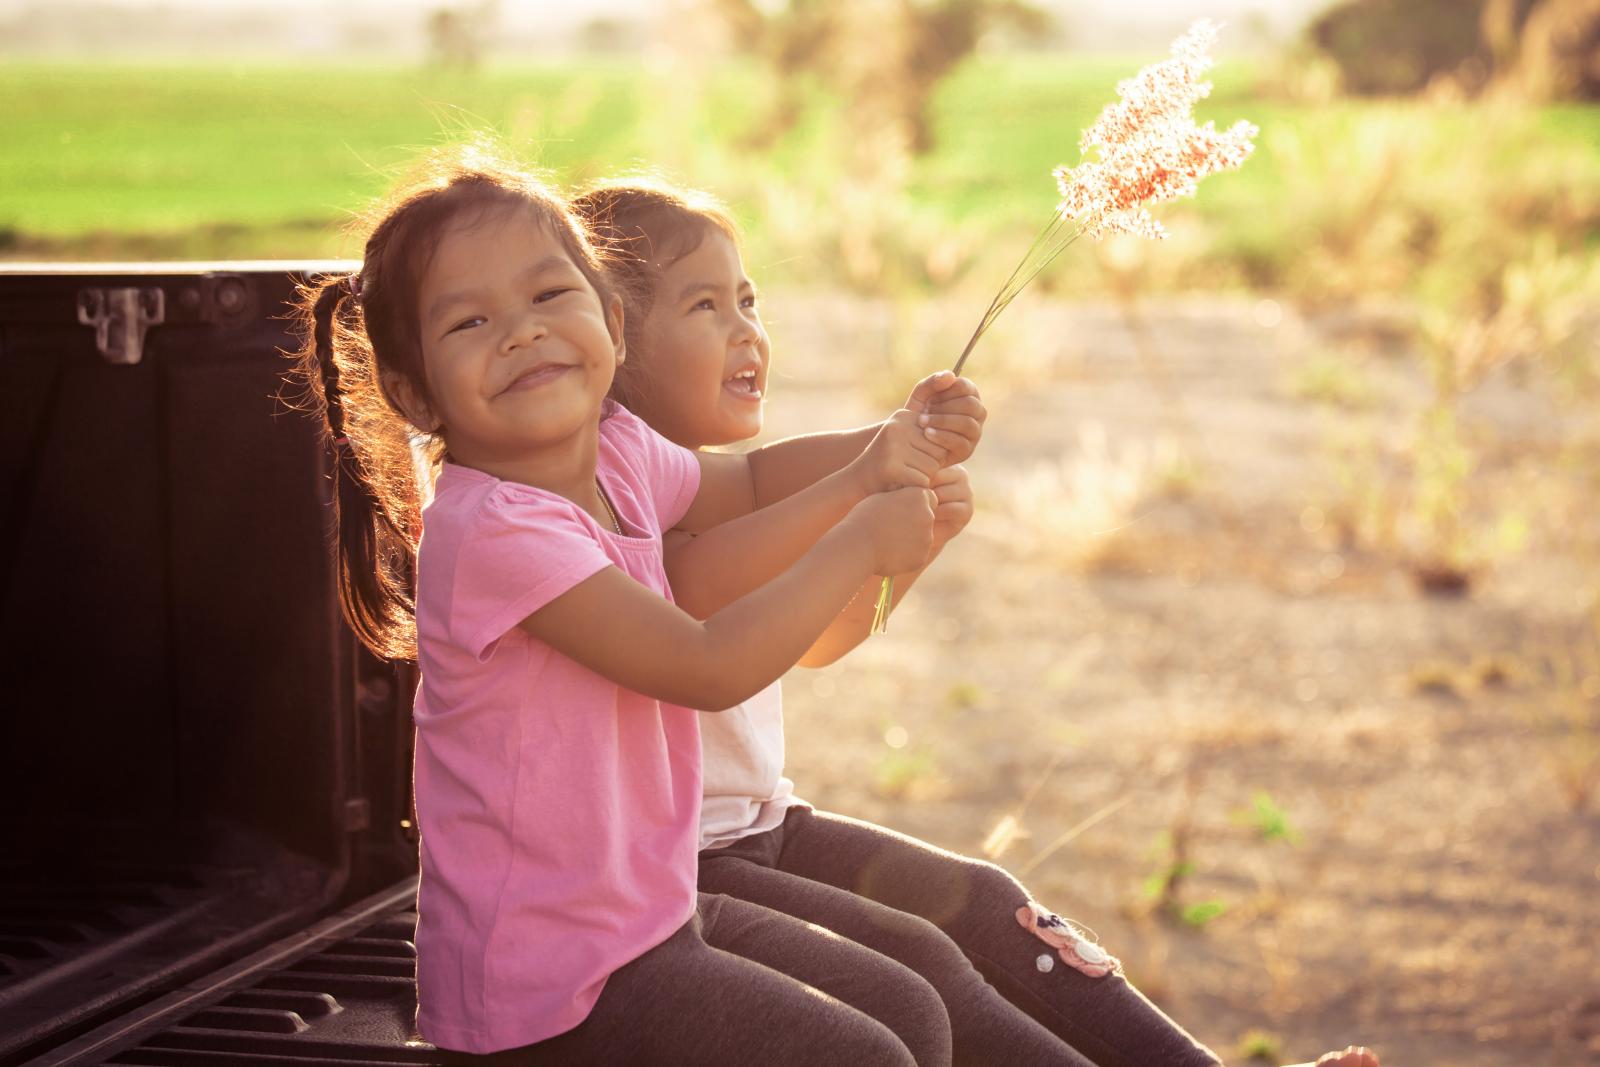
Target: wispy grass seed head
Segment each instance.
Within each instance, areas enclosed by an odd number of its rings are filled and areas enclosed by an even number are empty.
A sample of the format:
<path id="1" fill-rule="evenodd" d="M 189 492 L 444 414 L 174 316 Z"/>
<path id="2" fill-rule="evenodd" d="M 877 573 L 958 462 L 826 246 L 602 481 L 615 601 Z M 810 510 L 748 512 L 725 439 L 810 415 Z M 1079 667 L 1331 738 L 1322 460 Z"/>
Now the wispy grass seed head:
<path id="1" fill-rule="evenodd" d="M 1172 58 L 1147 67 L 1117 86 L 1119 101 L 1107 106 L 1079 140 L 1083 156 L 1097 151 L 1099 159 L 1082 161 L 1078 167 L 1057 167 L 1053 173 L 1062 197 L 1058 214 L 1077 223 L 1078 232 L 1096 239 L 1110 233 L 1126 233 L 1153 239 L 1165 239 L 1168 231 L 1148 213 L 1147 205 L 1193 195 L 1201 177 L 1239 166 L 1252 154 L 1258 127 L 1243 120 L 1220 132 L 1212 121 L 1199 126 L 1192 115 L 1194 104 L 1209 94 L 1212 84 L 1201 77 L 1213 64 L 1209 51 L 1219 29 L 1215 23 L 1202 18 L 1172 45 Z"/>

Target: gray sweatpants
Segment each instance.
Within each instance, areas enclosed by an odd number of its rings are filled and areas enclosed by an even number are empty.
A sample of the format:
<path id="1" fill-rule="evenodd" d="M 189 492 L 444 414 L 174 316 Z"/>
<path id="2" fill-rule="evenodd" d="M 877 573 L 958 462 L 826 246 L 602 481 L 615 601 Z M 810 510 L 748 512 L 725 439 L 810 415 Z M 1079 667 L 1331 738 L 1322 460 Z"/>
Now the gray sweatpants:
<path id="1" fill-rule="evenodd" d="M 777 829 L 701 853 L 699 889 L 760 904 L 826 928 L 902 962 L 930 981 L 942 997 L 951 1020 L 955 1063 L 1084 1063 L 1084 1057 L 1101 1067 L 1214 1067 L 1221 1061 L 1145 998 L 1118 971 L 1096 979 L 1052 959 L 1046 972 L 1039 962 L 1052 949 L 1019 923 L 1015 912 L 1031 899 L 1025 888 L 999 866 L 955 854 L 871 823 L 795 807 Z M 1017 1020 L 1023 1012 L 1077 1052 L 1046 1053 Z"/>
<path id="2" fill-rule="evenodd" d="M 450 1063 L 501 1065 L 762 1065 L 766 1067 L 799 1067 L 818 1064 L 942 1067 L 951 1063 L 951 1025 L 938 993 L 918 974 L 882 954 L 800 920 L 745 901 L 701 893 L 695 916 L 672 936 L 611 974 L 589 1016 L 574 1029 L 535 1044 L 488 1055 L 447 1054 Z"/>

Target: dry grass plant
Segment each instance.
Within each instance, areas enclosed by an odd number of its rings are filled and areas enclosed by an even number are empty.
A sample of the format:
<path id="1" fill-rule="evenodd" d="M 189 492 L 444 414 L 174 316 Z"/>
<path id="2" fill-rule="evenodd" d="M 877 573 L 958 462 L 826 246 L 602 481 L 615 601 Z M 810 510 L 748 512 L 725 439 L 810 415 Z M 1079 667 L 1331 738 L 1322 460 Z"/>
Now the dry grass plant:
<path id="1" fill-rule="evenodd" d="M 1535 695 L 1531 710 L 1532 725 L 1543 743 L 1543 752 L 1550 774 L 1570 811 L 1584 812 L 1600 787 L 1600 602 L 1596 603 L 1588 626 L 1578 640 L 1566 646 L 1553 647 L 1543 654 L 1542 673 L 1549 682 L 1546 691 Z"/>
<path id="2" fill-rule="evenodd" d="M 1110 542 L 1122 531 L 1139 521 L 1140 511 L 1162 484 L 1163 472 L 1177 472 L 1174 484 L 1185 485 L 1188 468 L 1180 462 L 1181 451 L 1171 440 L 1123 443 L 1116 441 L 1103 422 L 1091 421 L 1079 425 L 1075 446 L 1064 449 L 1057 457 L 1037 461 L 1016 473 L 1000 494 L 1010 542 L 1022 553 L 1049 559 L 1068 571 L 1092 567 Z"/>

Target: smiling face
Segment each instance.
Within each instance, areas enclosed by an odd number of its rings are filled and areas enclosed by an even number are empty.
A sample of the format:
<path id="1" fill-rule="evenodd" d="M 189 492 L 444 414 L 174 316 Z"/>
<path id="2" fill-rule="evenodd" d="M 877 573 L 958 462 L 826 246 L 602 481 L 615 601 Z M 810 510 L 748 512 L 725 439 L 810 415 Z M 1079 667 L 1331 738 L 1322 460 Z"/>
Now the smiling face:
<path id="1" fill-rule="evenodd" d="M 439 429 L 454 461 L 498 474 L 537 458 L 540 450 L 596 438 L 600 407 L 623 355 L 619 302 L 608 309 L 552 229 L 530 209 L 514 207 L 474 215 L 445 230 L 419 286 L 418 305 L 423 364 L 430 398 L 425 406 L 416 397 L 401 397 L 408 415 L 421 429 Z"/>
<path id="2" fill-rule="evenodd" d="M 762 429 L 762 404 L 768 376 L 769 342 L 757 311 L 755 289 L 745 274 L 736 244 L 726 235 L 712 229 L 695 249 L 660 270 L 642 332 L 646 342 L 640 357 L 649 361 L 647 394 L 637 413 L 668 439 L 689 448 L 728 444 L 755 436 Z"/>

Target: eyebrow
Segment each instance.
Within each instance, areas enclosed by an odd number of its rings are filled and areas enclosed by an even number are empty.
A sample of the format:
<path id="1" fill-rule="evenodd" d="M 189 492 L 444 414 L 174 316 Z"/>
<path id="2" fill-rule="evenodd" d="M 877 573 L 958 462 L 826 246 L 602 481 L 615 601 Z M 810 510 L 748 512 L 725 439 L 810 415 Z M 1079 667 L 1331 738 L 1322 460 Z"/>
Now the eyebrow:
<path id="1" fill-rule="evenodd" d="M 435 299 L 428 307 L 423 321 L 430 323 L 453 305 L 469 301 L 478 295 L 479 290 L 469 289 L 446 292 Z M 568 258 L 559 254 L 552 253 L 517 275 L 519 279 L 536 277 L 557 268 L 566 267 L 575 269 Z"/>
<path id="2" fill-rule="evenodd" d="M 721 287 L 718 283 L 706 280 L 688 282 L 674 299 L 673 303 L 680 302 L 692 295 L 705 290 L 716 290 Z M 748 287 L 754 293 L 756 285 L 748 278 L 742 278 L 735 287 L 735 291 Z"/>

